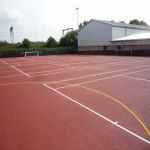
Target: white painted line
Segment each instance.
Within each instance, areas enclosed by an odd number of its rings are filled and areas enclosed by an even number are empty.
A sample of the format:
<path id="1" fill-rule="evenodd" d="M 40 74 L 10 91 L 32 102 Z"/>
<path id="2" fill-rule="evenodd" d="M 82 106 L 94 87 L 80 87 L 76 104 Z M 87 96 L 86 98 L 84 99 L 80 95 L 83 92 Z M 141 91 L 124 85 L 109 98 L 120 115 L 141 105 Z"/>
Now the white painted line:
<path id="1" fill-rule="evenodd" d="M 10 66 L 13 68 L 25 75 L 29 77 L 31 76 L 18 69 L 13 66 Z"/>
<path id="2" fill-rule="evenodd" d="M 142 137 L 127 129 L 119 125 L 117 124 L 119 123 L 114 122 L 111 120 L 102 115 L 91 109 L 82 104 L 67 96 L 56 90 L 45 84 L 43 84 L 43 85 L 52 90 L 66 98 L 75 103 L 82 107 L 95 114 L 96 115 L 97 115 L 102 118 L 111 123 L 125 131 L 134 136 L 147 143 L 150 144 L 150 141 L 147 140 Z"/>
<path id="3" fill-rule="evenodd" d="M 60 89 L 74 86 L 79 85 L 90 83 L 95 82 L 102 80 L 104 80 L 112 78 L 121 76 L 121 77 L 127 74 L 133 74 L 139 72 L 145 71 L 146 70 L 150 70 L 150 69 L 143 69 L 145 70 L 136 71 L 128 73 L 122 74 L 117 75 L 104 78 L 93 80 L 85 82 L 77 83 L 73 85 L 65 86 L 57 88 L 54 89 Z"/>
<path id="4" fill-rule="evenodd" d="M 122 77 L 125 77 L 133 79 L 138 80 L 149 82 L 150 82 L 150 80 L 138 78 L 126 76 L 123 75 Z"/>
<path id="5" fill-rule="evenodd" d="M 114 75 L 116 76 L 112 76 L 104 78 L 93 80 L 85 82 L 82 82 L 70 85 L 66 86 L 58 87 L 60 88 L 56 88 L 54 89 L 58 89 L 56 90 L 66 88 L 73 87 L 79 85 L 90 83 L 95 82 L 102 80 L 104 80 L 117 77 L 120 75 Z M 59 83 L 59 82 L 58 81 L 58 83 Z"/>
<path id="6" fill-rule="evenodd" d="M 60 69 L 48 71 L 43 71 L 36 73 L 32 72 L 34 73 L 27 73 L 29 74 L 33 74 L 33 76 L 47 75 L 48 74 L 48 75 L 54 73 L 52 72 L 57 73 L 61 73 L 63 72 L 58 72 L 58 71 L 62 70 L 60 71 L 64 70 L 69 71 L 70 68 L 72 71 L 79 71 L 77 69 L 85 70 L 88 69 L 92 69 L 89 67 L 96 67 L 96 69 L 102 68 L 106 66 L 111 66 L 125 64 L 123 63 L 127 64 L 127 62 L 130 62 L 131 65 L 131 61 L 123 61 L 125 62 L 117 63 L 119 62 L 115 63 L 108 63 L 104 65 L 98 66 L 100 65 L 91 65 L 87 66 L 75 67 L 71 67 L 63 69 Z M 44 73 L 44 72 L 48 72 L 48 73 Z M 61 65 L 60 65 L 58 66 L 63 66 Z M 57 71 L 57 72 L 53 72 L 56 71 Z M 37 74 L 41 74 L 39 75 Z M 42 74 L 43 73 L 45 74 Z"/>
<path id="7" fill-rule="evenodd" d="M 133 67 L 135 68 L 130 68 L 116 71 L 107 72 L 96 74 L 86 76 L 74 78 L 63 80 L 55 81 L 57 82 L 61 82 L 74 80 L 86 78 L 90 77 L 97 76 L 110 73 L 119 72 L 128 70 L 132 69 L 136 69 L 137 67 Z M 35 76 L 30 76 L 33 77 Z M 54 83 L 56 82 L 51 82 Z M 138 68 L 139 68 L 140 67 L 138 67 Z"/>
<path id="8" fill-rule="evenodd" d="M 2 62 L 8 65 L 8 63 L 2 60 L 1 59 Z"/>
<path id="9" fill-rule="evenodd" d="M 43 74 L 36 75 L 32 75 L 32 77 L 37 76 L 48 75 L 52 74 L 61 73 L 73 71 L 77 71 L 82 70 L 91 69 L 87 67 L 85 68 L 77 69 L 73 70 L 69 70 L 60 72 L 56 72 L 52 73 L 54 72 L 51 73 L 51 72 Z M 144 67 L 149 66 L 150 66 L 150 65 L 147 65 L 143 66 L 138 67 L 140 66 L 137 67 L 135 67 L 132 69 L 137 68 Z M 111 65 L 104 65 L 99 67 L 100 68 L 104 66 L 111 66 Z M 116 64 L 121 65 L 122 63 L 117 64 L 119 63 Z M 122 69 L 125 70 L 129 70 L 127 69 Z M 114 71 L 114 72 L 118 72 L 116 71 Z M 112 67 L 113 66 L 115 65 L 112 65 Z M 126 63 L 126 62 L 125 61 L 125 63 Z M 91 66 L 92 66 L 92 65 L 91 64 Z M 97 65 L 96 64 L 96 66 L 97 66 Z M 113 72 L 113 71 L 112 71 L 112 72 Z"/>

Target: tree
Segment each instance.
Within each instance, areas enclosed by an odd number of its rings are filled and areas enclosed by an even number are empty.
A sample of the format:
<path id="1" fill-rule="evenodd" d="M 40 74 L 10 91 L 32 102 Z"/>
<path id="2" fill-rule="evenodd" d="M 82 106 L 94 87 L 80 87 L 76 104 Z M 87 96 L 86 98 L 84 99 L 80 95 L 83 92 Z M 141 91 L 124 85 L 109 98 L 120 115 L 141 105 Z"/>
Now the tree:
<path id="1" fill-rule="evenodd" d="M 86 25 L 88 22 L 89 21 L 84 21 L 84 22 L 79 24 L 79 29 Z"/>
<path id="2" fill-rule="evenodd" d="M 67 46 L 65 37 L 61 37 L 59 41 L 59 45 L 62 46 Z"/>
<path id="3" fill-rule="evenodd" d="M 51 48 L 57 47 L 58 43 L 57 42 L 53 37 L 49 37 L 46 43 L 46 47 Z"/>
<path id="4" fill-rule="evenodd" d="M 89 22 L 87 21 L 85 21 L 84 20 L 83 25 L 85 25 Z"/>
<path id="5" fill-rule="evenodd" d="M 60 38 L 60 46 L 64 46 L 73 47 L 77 48 L 77 30 L 73 30 L 73 31 L 68 32 L 65 36 Z"/>
<path id="6" fill-rule="evenodd" d="M 130 24 L 141 25 L 145 26 L 149 26 L 146 22 L 142 20 L 143 21 L 139 21 L 138 19 L 132 19 L 134 20 L 130 20 L 129 23 Z"/>
<path id="7" fill-rule="evenodd" d="M 126 23 L 123 21 L 119 21 L 119 23 Z"/>
<path id="8" fill-rule="evenodd" d="M 140 25 L 147 26 L 149 26 L 147 23 L 142 20 L 141 22 L 140 20 Z"/>
<path id="9" fill-rule="evenodd" d="M 130 20 L 129 23 L 130 24 L 140 25 L 140 21 L 136 19 L 132 19 L 134 20 Z"/>
<path id="10" fill-rule="evenodd" d="M 82 26 L 82 23 L 79 24 L 79 29 L 82 28 L 83 24 Z"/>
<path id="11" fill-rule="evenodd" d="M 30 42 L 27 38 L 24 38 L 23 42 L 22 40 L 22 47 L 25 48 L 29 48 L 30 46 Z"/>

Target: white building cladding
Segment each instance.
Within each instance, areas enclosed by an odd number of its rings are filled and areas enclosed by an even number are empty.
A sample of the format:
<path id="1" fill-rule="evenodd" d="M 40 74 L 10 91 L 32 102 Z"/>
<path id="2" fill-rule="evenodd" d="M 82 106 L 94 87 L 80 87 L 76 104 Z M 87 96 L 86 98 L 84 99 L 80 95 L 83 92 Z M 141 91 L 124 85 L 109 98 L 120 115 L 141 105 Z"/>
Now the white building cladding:
<path id="1" fill-rule="evenodd" d="M 119 23 L 107 21 L 99 20 L 92 19 L 83 27 L 78 31 L 78 47 L 89 46 L 102 46 L 109 45 L 112 43 L 109 41 L 113 41 L 115 39 L 121 38 L 127 36 L 139 33 L 150 33 L 150 27 L 148 27 L 137 25 L 127 24 L 123 23 Z"/>

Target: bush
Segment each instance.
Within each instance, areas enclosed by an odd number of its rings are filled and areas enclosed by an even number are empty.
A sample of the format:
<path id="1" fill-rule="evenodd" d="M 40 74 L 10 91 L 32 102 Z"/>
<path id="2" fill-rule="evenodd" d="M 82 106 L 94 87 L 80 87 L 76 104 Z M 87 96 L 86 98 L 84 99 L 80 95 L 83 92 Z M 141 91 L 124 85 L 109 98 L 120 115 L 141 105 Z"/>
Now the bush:
<path id="1" fill-rule="evenodd" d="M 74 53 L 75 49 L 71 47 L 59 47 L 57 48 L 20 48 L 8 49 L 4 49 L 0 48 L 0 54 L 2 54 L 1 58 L 2 57 L 11 57 L 24 56 L 24 53 L 27 52 L 38 51 L 43 53 L 40 53 L 40 55 L 44 55 L 57 54 L 63 54 Z"/>

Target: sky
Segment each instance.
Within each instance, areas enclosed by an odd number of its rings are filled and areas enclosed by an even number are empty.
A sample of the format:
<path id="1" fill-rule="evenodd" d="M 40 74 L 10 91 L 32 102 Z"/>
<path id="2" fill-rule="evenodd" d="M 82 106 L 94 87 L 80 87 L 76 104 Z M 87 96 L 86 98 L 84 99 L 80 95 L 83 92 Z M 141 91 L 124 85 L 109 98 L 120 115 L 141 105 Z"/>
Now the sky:
<path id="1" fill-rule="evenodd" d="M 0 0 L 0 41 L 5 41 L 10 42 L 10 27 L 13 26 L 14 36 L 14 43 L 22 42 L 24 38 L 28 38 L 31 41 L 42 41 L 46 42 L 49 36 L 54 37 L 58 42 L 62 35 L 62 30 L 69 28 L 77 29 L 77 23 L 83 23 L 83 21 L 89 21 L 92 19 L 105 20 L 109 21 L 114 20 L 115 22 L 122 21 L 128 22 L 133 19 L 143 20 L 150 25 L 150 15 L 149 0 L 144 0 L 140 1 L 134 0 L 125 0 L 127 1 L 119 0 L 112 0 L 114 1 L 108 0 L 67 0 Z M 77 12 L 76 8 L 79 8 Z M 65 35 L 66 33 L 69 31 L 65 31 Z M 78 17 L 76 16 L 78 12 Z"/>

